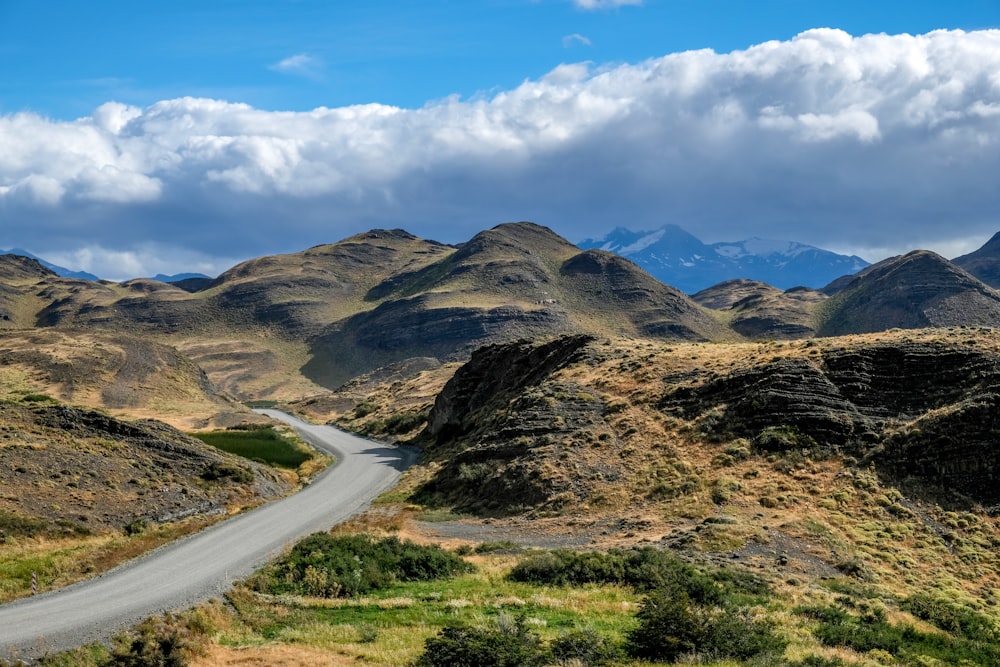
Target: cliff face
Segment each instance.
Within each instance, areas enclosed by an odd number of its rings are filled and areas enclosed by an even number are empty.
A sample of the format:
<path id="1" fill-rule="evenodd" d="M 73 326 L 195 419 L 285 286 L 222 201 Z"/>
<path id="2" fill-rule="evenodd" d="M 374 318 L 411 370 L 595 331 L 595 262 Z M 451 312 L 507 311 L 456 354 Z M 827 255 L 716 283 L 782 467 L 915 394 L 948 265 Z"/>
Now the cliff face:
<path id="1" fill-rule="evenodd" d="M 688 476 L 702 478 L 693 488 L 712 484 L 709 471 L 702 474 L 669 452 L 686 448 L 712 459 L 711 450 L 748 447 L 747 455 L 842 461 L 865 470 L 872 465 L 888 483 L 911 482 L 931 495 L 945 493 L 966 503 L 1000 507 L 1000 447 L 1000 339 L 992 332 L 958 328 L 938 334 L 892 334 L 836 340 L 725 346 L 714 344 L 648 344 L 634 348 L 581 336 L 561 337 L 542 344 L 520 342 L 481 348 L 451 379 L 437 397 L 421 442 L 429 458 L 440 465 L 415 496 L 418 501 L 453 506 L 461 511 L 484 514 L 517 513 L 561 503 L 588 503 L 598 496 L 641 494 L 663 485 L 665 494 L 682 493 Z M 650 450 L 634 443 L 651 439 Z"/>
<path id="2" fill-rule="evenodd" d="M 541 504 L 572 487 L 572 480 L 549 466 L 563 436 L 591 427 L 603 404 L 577 387 L 550 384 L 552 374 L 578 359 L 592 339 L 587 336 L 567 336 L 539 345 L 523 341 L 480 348 L 446 385 L 436 399 L 425 433 L 429 458 L 441 458 L 443 464 L 435 476 L 418 491 L 418 497 L 433 502 L 452 503 L 464 511 L 502 514 Z M 548 383 L 545 389 L 538 388 L 544 380 Z"/>
<path id="3" fill-rule="evenodd" d="M 749 438 L 759 451 L 813 450 L 854 455 L 896 478 L 914 477 L 926 483 L 958 492 L 986 505 L 1000 504 L 1000 488 L 996 484 L 1000 463 L 1000 450 L 995 446 L 1000 427 L 996 409 L 1000 394 L 1000 354 L 943 342 L 901 342 L 829 349 L 813 358 L 782 358 L 710 380 L 702 384 L 668 391 L 658 404 L 661 410 L 697 422 L 708 437 L 721 440 L 737 437 Z"/>

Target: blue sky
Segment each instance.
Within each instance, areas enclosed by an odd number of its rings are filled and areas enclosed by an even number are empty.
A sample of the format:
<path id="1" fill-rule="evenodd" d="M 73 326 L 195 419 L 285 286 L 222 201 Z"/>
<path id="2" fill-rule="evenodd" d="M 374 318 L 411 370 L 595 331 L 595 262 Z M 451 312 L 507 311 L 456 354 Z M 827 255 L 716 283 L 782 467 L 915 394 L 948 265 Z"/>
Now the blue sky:
<path id="1" fill-rule="evenodd" d="M 20 246 L 60 263 L 114 278 L 186 270 L 221 271 L 240 259 L 332 242 L 371 227 L 402 227 L 419 235 L 455 243 L 502 221 L 532 219 L 576 241 L 622 226 L 648 229 L 666 223 L 680 224 L 708 242 L 755 237 L 794 239 L 873 259 L 919 246 L 951 255 L 973 249 L 1000 228 L 998 185 L 1000 142 L 1000 4 L 996 0 L 939 2 L 669 0 L 321 1 L 317 0 L 92 2 L 0 0 L 0 247 Z"/>
<path id="2" fill-rule="evenodd" d="M 562 63 L 589 60 L 599 64 L 635 62 L 680 51 L 707 48 L 725 53 L 770 40 L 786 40 L 809 28 L 836 27 L 854 35 L 883 32 L 918 34 L 941 28 L 972 30 L 1000 26 L 1000 4 L 995 0 L 830 1 L 826 0 L 647 0 L 640 4 L 608 2 L 604 8 L 587 9 L 568 0 L 367 0 L 363 2 L 320 0 L 164 0 L 80 2 L 76 0 L 0 0 L 0 54 L 5 62 L 0 90 L 0 112 L 34 111 L 50 118 L 68 120 L 87 115 L 108 100 L 144 107 L 164 99 L 191 96 L 245 102 L 258 109 L 299 111 L 371 102 L 413 108 L 453 95 L 465 98 L 513 88 L 526 79 L 537 79 Z"/>

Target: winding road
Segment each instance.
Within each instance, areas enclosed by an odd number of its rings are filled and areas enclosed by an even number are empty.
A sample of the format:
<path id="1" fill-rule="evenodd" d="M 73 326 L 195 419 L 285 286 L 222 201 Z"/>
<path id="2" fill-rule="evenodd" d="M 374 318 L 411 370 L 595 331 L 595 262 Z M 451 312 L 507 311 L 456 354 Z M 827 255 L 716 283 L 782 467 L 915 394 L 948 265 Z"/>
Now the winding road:
<path id="1" fill-rule="evenodd" d="M 416 456 L 414 452 L 387 446 L 326 426 L 316 426 L 276 410 L 257 411 L 292 425 L 301 437 L 319 450 L 336 456 L 336 463 L 314 479 L 311 484 L 295 494 L 220 523 L 201 532 L 165 546 L 95 578 L 65 588 L 0 606 L 0 659 L 28 659 L 98 641 L 104 641 L 123 628 L 165 611 L 183 609 L 227 591 L 233 580 L 245 577 L 282 552 L 283 548 L 302 536 L 328 529 L 365 508 L 372 499 L 392 486 Z"/>

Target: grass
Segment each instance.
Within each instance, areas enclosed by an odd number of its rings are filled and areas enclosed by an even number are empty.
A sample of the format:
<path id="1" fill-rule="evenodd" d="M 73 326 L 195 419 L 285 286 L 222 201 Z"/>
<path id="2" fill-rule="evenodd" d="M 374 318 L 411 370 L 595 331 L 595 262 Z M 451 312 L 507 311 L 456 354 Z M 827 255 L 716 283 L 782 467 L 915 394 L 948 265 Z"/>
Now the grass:
<path id="1" fill-rule="evenodd" d="M 9 536 L 0 541 L 0 603 L 31 595 L 31 574 L 38 573 L 39 592 L 65 586 L 110 569 L 124 562 L 169 542 L 198 531 L 220 519 L 220 517 L 207 517 L 156 526 L 138 535 L 128 536 L 121 533 L 61 537 L 37 536 L 17 538 Z"/>
<path id="2" fill-rule="evenodd" d="M 191 434 L 207 444 L 230 453 L 278 467 L 295 470 L 315 457 L 314 453 L 268 426 L 251 430 L 230 430 L 203 432 L 198 432 Z"/>
<path id="3" fill-rule="evenodd" d="M 517 559 L 505 554 L 492 554 L 469 557 L 477 571 L 441 581 L 424 581 L 395 584 L 366 596 L 346 599 L 264 596 L 240 588 L 230 598 L 240 620 L 218 637 L 218 643 L 232 648 L 281 644 L 334 652 L 376 665 L 405 665 L 421 652 L 424 641 L 445 627 L 453 624 L 489 625 L 502 614 L 524 615 L 531 629 L 549 641 L 572 629 L 589 628 L 620 640 L 632 625 L 631 617 L 640 600 L 638 594 L 622 586 L 550 587 L 508 581 L 504 576 Z"/>

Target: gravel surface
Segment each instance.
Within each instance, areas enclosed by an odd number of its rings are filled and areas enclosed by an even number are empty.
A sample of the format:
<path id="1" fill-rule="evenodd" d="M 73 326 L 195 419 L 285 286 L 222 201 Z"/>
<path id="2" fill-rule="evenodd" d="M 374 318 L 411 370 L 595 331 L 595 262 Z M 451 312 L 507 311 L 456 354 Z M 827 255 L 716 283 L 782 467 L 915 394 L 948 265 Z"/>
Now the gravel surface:
<path id="1" fill-rule="evenodd" d="M 312 445 L 336 457 L 336 463 L 298 493 L 216 525 L 200 533 L 171 544 L 88 581 L 0 607 L 0 660 L 30 659 L 96 641 L 106 641 L 117 632 L 150 616 L 169 610 L 180 610 L 228 591 L 233 580 L 243 578 L 282 552 L 284 547 L 302 536 L 329 528 L 367 507 L 372 499 L 395 483 L 402 471 L 414 461 L 415 453 L 357 437 L 328 426 L 312 425 L 277 411 L 262 409 L 262 413 L 289 423 Z"/>

